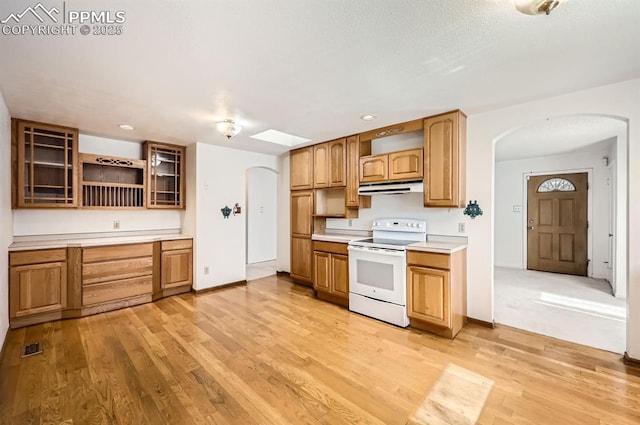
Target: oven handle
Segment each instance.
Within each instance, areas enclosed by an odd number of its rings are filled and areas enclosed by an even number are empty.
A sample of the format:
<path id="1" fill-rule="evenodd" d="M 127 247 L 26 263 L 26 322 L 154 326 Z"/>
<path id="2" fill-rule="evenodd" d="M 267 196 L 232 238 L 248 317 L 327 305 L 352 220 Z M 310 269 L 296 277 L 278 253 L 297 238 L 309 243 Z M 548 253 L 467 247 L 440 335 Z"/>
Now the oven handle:
<path id="1" fill-rule="evenodd" d="M 348 251 L 354 251 L 354 255 L 358 252 L 369 252 L 373 254 L 379 253 L 379 254 L 387 256 L 400 257 L 405 257 L 405 251 L 397 250 L 391 250 L 382 248 L 366 247 L 349 245 L 348 247 Z"/>

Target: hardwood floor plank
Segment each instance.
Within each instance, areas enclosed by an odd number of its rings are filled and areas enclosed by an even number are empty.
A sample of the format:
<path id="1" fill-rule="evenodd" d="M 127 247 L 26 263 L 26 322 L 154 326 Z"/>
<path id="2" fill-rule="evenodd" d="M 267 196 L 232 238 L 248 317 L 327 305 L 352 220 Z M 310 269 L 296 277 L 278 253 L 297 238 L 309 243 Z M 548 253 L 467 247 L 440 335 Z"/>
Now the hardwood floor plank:
<path id="1" fill-rule="evenodd" d="M 419 330 L 401 329 L 315 299 L 312 290 L 279 277 L 267 277 L 243 285 L 197 295 L 186 293 L 147 304 L 78 319 L 60 321 L 9 331 L 4 354 L 0 362 L 0 424 L 46 423 L 51 424 L 220 424 L 224 425 L 249 424 L 367 424 L 404 425 L 433 389 L 447 368 L 462 368 L 494 382 L 476 423 L 484 425 L 596 424 L 627 425 L 640 423 L 640 369 L 624 365 L 618 355 L 502 326 L 491 329 L 467 324 L 453 342 Z M 45 353 L 25 359 L 18 358 L 24 343 L 40 340 Z M 446 385 L 439 389 L 436 406 L 461 407 Z M 448 421 L 465 420 L 454 412 Z"/>

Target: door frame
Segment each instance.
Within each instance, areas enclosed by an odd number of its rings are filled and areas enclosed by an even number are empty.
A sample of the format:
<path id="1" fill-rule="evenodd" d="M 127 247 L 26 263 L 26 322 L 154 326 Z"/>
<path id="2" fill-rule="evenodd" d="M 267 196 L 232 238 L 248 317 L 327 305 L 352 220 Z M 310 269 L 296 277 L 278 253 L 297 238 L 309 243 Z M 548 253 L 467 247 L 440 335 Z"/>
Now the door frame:
<path id="1" fill-rule="evenodd" d="M 576 169 L 571 169 L 551 171 L 529 172 L 523 174 L 523 186 L 522 223 L 521 225 L 523 237 L 523 246 L 522 269 L 527 271 L 528 248 L 527 213 L 528 199 L 528 177 L 533 176 L 555 175 L 560 174 L 587 173 L 588 190 L 587 191 L 587 220 L 589 224 L 587 231 L 587 277 L 593 277 L 593 271 L 592 261 L 593 257 L 593 235 L 592 216 L 593 212 L 592 203 L 593 183 L 592 185 L 593 172 L 593 168 L 580 168 Z M 610 260 L 614 263 L 614 258 Z"/>

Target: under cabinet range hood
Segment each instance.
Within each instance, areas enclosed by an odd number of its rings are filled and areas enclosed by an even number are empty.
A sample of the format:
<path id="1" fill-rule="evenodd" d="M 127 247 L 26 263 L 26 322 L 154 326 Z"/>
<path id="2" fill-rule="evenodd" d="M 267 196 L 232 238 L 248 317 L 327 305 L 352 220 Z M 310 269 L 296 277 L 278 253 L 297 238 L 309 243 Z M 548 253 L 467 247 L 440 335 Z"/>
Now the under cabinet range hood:
<path id="1" fill-rule="evenodd" d="M 359 186 L 358 193 L 360 195 L 381 195 L 400 194 L 424 192 L 423 184 L 423 180 L 412 180 L 410 181 L 385 182 L 362 184 Z"/>

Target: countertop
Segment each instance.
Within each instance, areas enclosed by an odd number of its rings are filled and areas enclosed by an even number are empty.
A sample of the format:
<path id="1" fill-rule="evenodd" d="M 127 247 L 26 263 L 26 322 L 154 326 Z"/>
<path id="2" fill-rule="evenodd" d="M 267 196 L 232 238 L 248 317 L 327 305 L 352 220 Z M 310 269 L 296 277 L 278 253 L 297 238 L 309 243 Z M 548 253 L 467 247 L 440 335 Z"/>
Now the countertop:
<path id="1" fill-rule="evenodd" d="M 423 242 L 417 242 L 413 244 L 406 246 L 408 250 L 429 252 L 450 254 L 464 249 L 467 247 L 467 243 L 456 242 L 434 241 L 427 241 Z"/>
<path id="2" fill-rule="evenodd" d="M 176 234 L 150 234 L 152 235 L 121 236 L 107 237 L 56 239 L 13 242 L 9 247 L 10 252 L 29 250 L 62 248 L 71 247 L 86 247 L 112 245 L 140 243 L 145 243 L 159 241 L 185 239 L 191 239 L 192 235 Z"/>
<path id="3" fill-rule="evenodd" d="M 343 243 L 347 243 L 354 240 L 363 239 L 371 237 L 369 232 L 353 233 L 340 233 L 326 232 L 324 233 L 314 233 L 312 236 L 312 240 L 322 241 Z"/>

